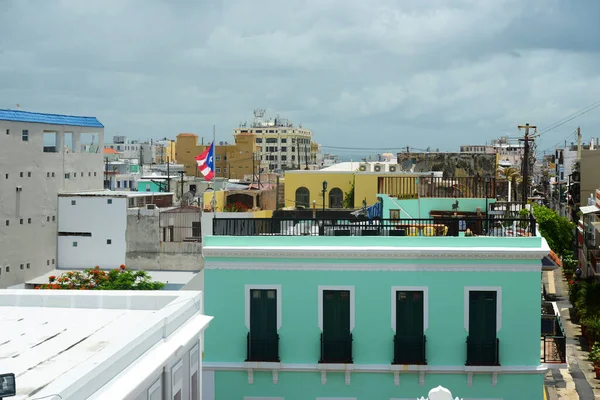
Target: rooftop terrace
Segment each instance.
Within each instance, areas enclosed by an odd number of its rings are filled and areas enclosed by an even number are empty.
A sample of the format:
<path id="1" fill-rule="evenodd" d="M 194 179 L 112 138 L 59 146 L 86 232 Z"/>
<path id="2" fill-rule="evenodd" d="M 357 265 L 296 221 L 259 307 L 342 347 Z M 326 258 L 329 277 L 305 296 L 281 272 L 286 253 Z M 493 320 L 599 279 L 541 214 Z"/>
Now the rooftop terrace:
<path id="1" fill-rule="evenodd" d="M 495 237 L 518 237 L 537 236 L 536 219 L 531 215 L 527 218 L 520 218 L 491 215 L 486 217 L 453 216 L 449 217 L 390 219 L 344 219 L 338 220 L 322 218 L 307 219 L 289 218 L 214 218 L 213 223 L 213 236 L 370 236 L 384 236 L 393 237 L 414 236 L 437 237 L 445 236 L 460 237 L 488 236 Z"/>

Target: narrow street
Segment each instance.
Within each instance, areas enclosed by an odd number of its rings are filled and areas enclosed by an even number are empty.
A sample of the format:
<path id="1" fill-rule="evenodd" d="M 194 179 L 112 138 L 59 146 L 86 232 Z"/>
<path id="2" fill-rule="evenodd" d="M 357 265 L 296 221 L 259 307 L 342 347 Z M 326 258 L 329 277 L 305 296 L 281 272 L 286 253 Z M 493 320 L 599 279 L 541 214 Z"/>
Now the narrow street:
<path id="1" fill-rule="evenodd" d="M 587 361 L 588 351 L 587 341 L 581 337 L 580 325 L 573 323 L 571 319 L 572 307 L 568 299 L 568 291 L 567 284 L 563 277 L 560 269 L 555 271 L 543 273 L 544 284 L 549 295 L 553 295 L 561 314 L 561 319 L 567 338 L 567 361 L 569 365 L 568 370 L 550 370 L 546 376 L 546 387 L 548 400 L 564 399 L 569 400 L 587 400 L 600 399 L 600 380 L 595 379 L 595 375 L 591 363 Z"/>

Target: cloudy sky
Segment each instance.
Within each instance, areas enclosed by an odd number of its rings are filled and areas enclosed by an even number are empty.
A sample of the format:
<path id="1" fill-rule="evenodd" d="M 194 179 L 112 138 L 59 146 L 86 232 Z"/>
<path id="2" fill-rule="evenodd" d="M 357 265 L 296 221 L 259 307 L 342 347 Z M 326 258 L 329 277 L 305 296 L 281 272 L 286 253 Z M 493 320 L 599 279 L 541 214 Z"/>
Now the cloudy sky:
<path id="1" fill-rule="evenodd" d="M 97 116 L 104 124 L 107 137 L 118 134 L 140 139 L 173 137 L 180 132 L 193 132 L 210 139 L 213 123 L 217 125 L 217 140 L 231 140 L 231 130 L 243 121 L 251 121 L 254 108 L 267 108 L 269 115 L 287 117 L 314 131 L 315 139 L 323 145 L 381 151 L 406 146 L 456 151 L 460 144 L 478 144 L 502 135 L 517 135 L 516 125 L 528 122 L 544 128 L 600 99 L 600 0 L 587 0 L 145 0 L 0 0 L 0 108 L 14 108 L 18 102 L 24 110 Z M 600 136 L 600 107 L 542 135 L 537 146 L 541 150 L 555 146 L 581 124 L 583 137 Z M 354 154 L 361 151 L 325 148 L 343 155 Z"/>

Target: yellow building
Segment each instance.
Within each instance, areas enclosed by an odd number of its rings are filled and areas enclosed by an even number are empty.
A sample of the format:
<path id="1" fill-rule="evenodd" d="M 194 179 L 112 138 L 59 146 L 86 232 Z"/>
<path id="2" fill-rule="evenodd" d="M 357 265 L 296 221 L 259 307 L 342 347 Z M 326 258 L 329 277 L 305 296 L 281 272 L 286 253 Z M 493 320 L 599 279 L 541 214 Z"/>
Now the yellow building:
<path id="1" fill-rule="evenodd" d="M 383 173 L 354 171 L 334 171 L 325 169 L 316 171 L 310 170 L 286 171 L 284 182 L 286 207 L 312 207 L 314 201 L 317 208 L 323 208 L 323 182 L 327 181 L 327 187 L 325 195 L 325 208 L 343 208 L 345 198 L 351 193 L 354 185 L 354 200 L 349 208 L 361 208 L 364 202 L 369 205 L 377 202 L 377 193 L 387 193 L 406 198 L 416 197 L 417 189 L 415 182 L 416 174 L 405 174 Z M 358 170 L 358 163 L 355 164 Z"/>
<path id="2" fill-rule="evenodd" d="M 176 140 L 169 140 L 165 138 L 164 140 L 161 140 L 156 143 L 155 160 L 153 161 L 157 164 L 163 164 L 168 162 L 172 163 L 176 163 Z"/>
<path id="3" fill-rule="evenodd" d="M 215 173 L 217 177 L 236 179 L 243 179 L 245 175 L 251 175 L 258 172 L 257 149 L 254 135 L 249 133 L 235 136 L 235 144 L 231 144 L 215 145 Z M 176 149 L 176 156 L 178 163 L 183 164 L 184 168 L 185 174 L 189 176 L 197 176 L 200 174 L 195 157 L 201 154 L 207 147 L 209 143 L 205 145 L 198 145 L 198 135 L 188 133 L 182 133 L 177 136 Z"/>

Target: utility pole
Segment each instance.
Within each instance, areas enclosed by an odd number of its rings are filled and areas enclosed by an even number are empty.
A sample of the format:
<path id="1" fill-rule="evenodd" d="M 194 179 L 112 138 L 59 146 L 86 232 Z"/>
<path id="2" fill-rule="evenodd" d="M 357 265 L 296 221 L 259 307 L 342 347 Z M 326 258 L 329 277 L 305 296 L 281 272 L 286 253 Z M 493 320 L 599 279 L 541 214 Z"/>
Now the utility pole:
<path id="1" fill-rule="evenodd" d="M 304 151 L 305 155 L 305 170 L 309 170 L 308 163 L 308 154 L 307 147 L 305 144 L 304 148 L 305 152 Z"/>
<path id="2" fill-rule="evenodd" d="M 529 134 L 530 129 L 534 129 L 534 132 L 537 132 L 537 126 L 531 126 L 528 122 L 523 126 L 519 125 L 518 128 L 519 130 L 524 129 L 525 131 L 525 135 L 523 139 L 519 139 L 519 141 L 524 141 L 524 155 L 522 163 L 523 184 L 522 185 L 522 197 L 523 205 L 527 203 L 528 194 L 529 186 L 529 143 L 534 140 Z"/>
<path id="3" fill-rule="evenodd" d="M 171 192 L 170 191 L 170 166 L 169 157 L 167 157 L 167 193 Z"/>
<path id="4" fill-rule="evenodd" d="M 580 160 L 581 158 L 581 134 L 580 127 L 578 127 L 577 130 L 577 160 Z"/>

